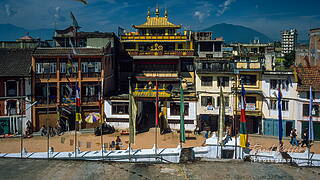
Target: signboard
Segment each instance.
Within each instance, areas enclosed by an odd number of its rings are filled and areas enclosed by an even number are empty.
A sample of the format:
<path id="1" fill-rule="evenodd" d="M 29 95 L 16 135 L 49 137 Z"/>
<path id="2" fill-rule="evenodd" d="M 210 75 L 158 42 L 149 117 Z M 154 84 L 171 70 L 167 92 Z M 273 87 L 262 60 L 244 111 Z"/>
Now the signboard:
<path id="1" fill-rule="evenodd" d="M 255 103 L 246 103 L 246 111 L 255 111 L 256 110 Z M 239 102 L 238 108 L 241 109 L 241 105 Z"/>
<path id="2" fill-rule="evenodd" d="M 133 91 L 133 96 L 136 97 L 154 97 L 155 99 L 156 95 L 156 90 L 154 89 L 135 89 L 137 90 Z M 164 90 L 159 89 L 158 92 L 158 97 L 171 97 L 171 93 L 167 92 Z"/>

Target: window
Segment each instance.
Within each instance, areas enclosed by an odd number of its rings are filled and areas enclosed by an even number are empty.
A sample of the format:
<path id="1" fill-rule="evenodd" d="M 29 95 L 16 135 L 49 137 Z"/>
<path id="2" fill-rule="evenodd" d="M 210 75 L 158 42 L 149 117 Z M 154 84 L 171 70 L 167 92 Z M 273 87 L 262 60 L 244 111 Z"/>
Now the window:
<path id="1" fill-rule="evenodd" d="M 178 49 L 183 49 L 183 44 L 181 43 L 178 44 Z"/>
<path id="2" fill-rule="evenodd" d="M 10 115 L 14 115 L 18 114 L 17 107 L 17 101 L 15 100 L 11 100 L 7 101 L 7 108 L 6 106 L 7 110 L 7 114 Z"/>
<path id="3" fill-rule="evenodd" d="M 306 95 L 307 99 L 310 99 L 310 92 L 308 91 L 306 91 Z M 312 95 L 313 99 L 316 99 L 316 96 L 315 91 L 312 91 Z"/>
<path id="4" fill-rule="evenodd" d="M 129 114 L 129 110 L 128 112 L 129 107 L 129 103 L 127 102 L 112 102 L 112 114 Z"/>
<path id="5" fill-rule="evenodd" d="M 205 70 L 211 70 L 211 63 L 202 63 L 202 69 Z"/>
<path id="6" fill-rule="evenodd" d="M 289 80 L 285 79 L 271 79 L 270 82 L 270 89 L 278 89 L 279 86 L 280 88 L 288 90 L 289 86 Z"/>
<path id="7" fill-rule="evenodd" d="M 282 100 L 282 111 L 288 111 L 289 105 L 289 101 L 287 100 Z"/>
<path id="8" fill-rule="evenodd" d="M 214 98 L 210 96 L 201 96 L 201 106 L 211 106 L 209 105 L 213 106 L 214 104 Z"/>
<path id="9" fill-rule="evenodd" d="M 66 62 L 61 62 L 60 65 L 60 73 L 66 73 Z"/>
<path id="10" fill-rule="evenodd" d="M 222 47 L 222 43 L 220 42 L 215 42 L 214 47 L 214 51 L 216 52 L 220 52 L 222 48 L 220 47 Z"/>
<path id="11" fill-rule="evenodd" d="M 178 102 L 174 102 L 170 103 L 170 115 L 177 116 L 181 115 L 180 114 L 180 103 Z M 187 116 L 188 116 L 189 106 L 189 104 L 188 103 L 184 103 L 184 115 Z"/>
<path id="12" fill-rule="evenodd" d="M 256 101 L 256 97 L 254 96 L 246 96 L 246 101 L 247 105 L 249 103 L 254 103 L 255 105 Z"/>
<path id="13" fill-rule="evenodd" d="M 277 110 L 277 100 L 270 100 L 270 109 L 273 110 Z"/>
<path id="14" fill-rule="evenodd" d="M 230 97 L 226 96 L 224 98 L 225 103 L 225 107 L 229 107 L 229 98 Z M 220 104 L 220 97 L 217 97 L 217 105 L 219 108 Z"/>
<path id="15" fill-rule="evenodd" d="M 182 60 L 181 63 L 181 67 L 182 65 L 181 70 L 184 72 L 193 72 L 194 71 L 193 62 L 194 61 Z"/>
<path id="16" fill-rule="evenodd" d="M 229 85 L 229 77 L 218 77 L 220 76 L 217 77 L 218 81 L 218 87 L 222 86 L 223 87 L 228 87 Z"/>
<path id="17" fill-rule="evenodd" d="M 101 62 L 82 62 L 81 64 L 81 68 L 82 72 L 87 73 L 101 72 Z"/>
<path id="18" fill-rule="evenodd" d="M 208 76 L 205 76 L 201 77 L 201 86 L 212 86 L 212 77 Z"/>
<path id="19" fill-rule="evenodd" d="M 52 74 L 56 73 L 56 62 L 46 62 L 44 63 L 36 63 L 36 74 L 44 74 L 42 73 L 48 74 Z"/>
<path id="20" fill-rule="evenodd" d="M 271 79 L 270 82 L 270 89 L 277 89 L 277 80 Z"/>
<path id="21" fill-rule="evenodd" d="M 257 77 L 256 75 L 241 75 L 240 79 L 241 79 L 244 85 L 250 85 L 254 86 L 256 85 Z"/>
<path id="22" fill-rule="evenodd" d="M 312 110 L 312 116 L 314 116 L 319 117 L 320 113 L 319 115 L 319 106 L 317 105 L 313 105 Z M 309 116 L 309 104 L 303 104 L 303 116 Z"/>
<path id="23" fill-rule="evenodd" d="M 19 95 L 17 93 L 17 82 L 15 81 L 7 81 L 6 84 L 6 95 L 9 96 L 15 96 Z"/>

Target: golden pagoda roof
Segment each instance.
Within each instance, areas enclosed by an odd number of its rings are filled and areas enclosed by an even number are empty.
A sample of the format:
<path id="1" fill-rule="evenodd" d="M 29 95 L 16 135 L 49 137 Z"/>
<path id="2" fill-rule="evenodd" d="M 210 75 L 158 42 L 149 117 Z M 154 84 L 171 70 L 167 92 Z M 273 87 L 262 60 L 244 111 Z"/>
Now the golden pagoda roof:
<path id="1" fill-rule="evenodd" d="M 143 24 L 139 25 L 133 25 L 133 27 L 138 29 L 141 28 L 181 28 L 181 25 L 176 25 L 168 21 L 168 17 L 147 17 L 147 21 Z"/>

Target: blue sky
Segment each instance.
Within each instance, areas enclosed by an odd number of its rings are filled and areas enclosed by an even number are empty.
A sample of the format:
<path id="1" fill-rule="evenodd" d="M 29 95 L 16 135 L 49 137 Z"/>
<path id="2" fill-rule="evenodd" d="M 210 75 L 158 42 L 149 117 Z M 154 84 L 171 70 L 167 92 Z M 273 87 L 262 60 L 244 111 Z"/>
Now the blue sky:
<path id="1" fill-rule="evenodd" d="M 195 30 L 200 30 L 218 23 L 231 23 L 246 26 L 258 30 L 273 39 L 279 39 L 281 30 L 289 28 L 297 28 L 300 34 L 299 39 L 306 39 L 308 30 L 310 28 L 320 27 L 320 0 L 216 0 L 124 0 L 86 0 L 90 3 L 87 6 L 74 0 L 0 0 L 0 24 L 9 23 L 30 29 L 47 28 L 54 28 L 55 26 L 60 29 L 64 28 L 71 23 L 70 16 L 70 10 L 76 17 L 83 31 L 116 31 L 118 26 L 130 29 L 133 24 L 139 24 L 144 23 L 148 7 L 153 11 L 158 3 L 162 13 L 166 7 L 169 13 L 169 17 L 171 21 L 177 24 L 181 24 L 185 27 Z"/>

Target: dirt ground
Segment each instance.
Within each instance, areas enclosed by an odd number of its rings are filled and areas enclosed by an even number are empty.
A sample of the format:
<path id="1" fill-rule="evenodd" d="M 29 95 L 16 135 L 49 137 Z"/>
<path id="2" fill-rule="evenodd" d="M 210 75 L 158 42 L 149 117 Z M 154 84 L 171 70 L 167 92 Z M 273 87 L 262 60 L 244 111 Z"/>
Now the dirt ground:
<path id="1" fill-rule="evenodd" d="M 0 179 L 8 180 L 15 179 L 35 180 L 42 179 L 68 180 L 79 179 L 83 180 L 90 179 L 115 179 L 119 180 L 126 179 L 132 180 L 139 179 L 170 179 L 174 180 L 205 179 L 277 179 L 291 180 L 298 179 L 314 180 L 320 178 L 320 172 L 319 168 L 304 168 L 294 167 L 283 164 L 252 163 L 239 161 L 207 162 L 197 162 L 178 164 L 157 164 L 135 163 L 112 163 L 93 161 L 74 161 L 42 160 L 20 159 L 0 159 Z"/>
<path id="2" fill-rule="evenodd" d="M 61 136 L 50 137 L 49 142 L 49 146 L 54 148 L 54 151 L 58 152 L 69 151 L 74 151 L 74 132 L 68 132 Z M 78 144 L 80 145 L 80 150 L 85 151 L 101 150 L 101 136 L 96 136 L 92 133 L 84 133 L 78 132 L 77 137 Z M 249 135 L 249 140 L 252 148 L 256 150 L 267 150 L 278 145 L 278 141 L 276 137 L 253 135 Z M 31 138 L 23 138 L 23 147 L 29 152 L 47 152 L 47 137 L 35 136 Z M 155 143 L 155 130 L 151 128 L 149 132 L 141 133 L 136 136 L 136 143 L 132 147 L 133 149 L 148 148 L 152 148 Z M 162 135 L 158 132 L 157 140 L 159 148 L 176 148 L 179 144 L 179 134 L 176 132 L 174 132 Z M 16 153 L 20 152 L 20 138 L 0 138 L 0 153 Z M 120 135 L 120 132 L 116 132 L 116 133 L 108 135 L 103 135 L 103 142 L 108 148 L 111 141 L 115 141 L 116 137 L 119 135 L 123 143 L 122 149 L 126 149 L 128 146 L 128 135 Z M 186 134 L 188 140 L 183 145 L 183 147 L 189 147 L 202 146 L 205 139 L 203 135 Z M 284 142 L 284 148 L 288 151 L 304 152 L 305 148 L 294 148 L 289 144 L 289 140 L 285 139 Z M 315 142 L 311 149 L 311 151 L 316 153 L 320 153 L 320 142 Z"/>

